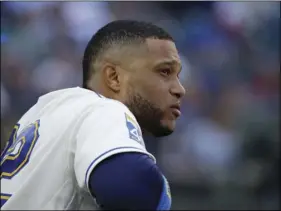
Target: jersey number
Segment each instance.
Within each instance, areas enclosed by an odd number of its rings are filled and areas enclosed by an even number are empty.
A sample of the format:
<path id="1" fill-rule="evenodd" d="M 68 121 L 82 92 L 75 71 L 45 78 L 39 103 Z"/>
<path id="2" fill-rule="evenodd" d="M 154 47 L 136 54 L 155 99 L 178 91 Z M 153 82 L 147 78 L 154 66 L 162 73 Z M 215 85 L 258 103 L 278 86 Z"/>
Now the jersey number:
<path id="1" fill-rule="evenodd" d="M 40 121 L 38 120 L 25 128 L 24 128 L 22 132 L 18 135 L 18 130 L 20 126 L 19 124 L 16 124 L 9 139 L 5 148 L 1 154 L 1 179 L 3 178 L 8 179 L 12 179 L 16 174 L 20 172 L 29 161 L 32 152 L 39 137 L 39 133 L 38 130 L 40 125 Z M 11 196 L 11 194 L 1 193 L 1 207 L 6 203 Z"/>
<path id="2" fill-rule="evenodd" d="M 1 154 L 1 178 L 9 179 L 13 178 L 16 174 L 20 172 L 29 161 L 30 156 L 33 149 L 39 137 L 38 129 L 40 125 L 40 121 L 38 120 L 25 128 L 24 128 L 22 132 L 18 135 L 18 130 L 20 126 L 18 123 L 13 130 L 9 140 L 5 148 Z"/>

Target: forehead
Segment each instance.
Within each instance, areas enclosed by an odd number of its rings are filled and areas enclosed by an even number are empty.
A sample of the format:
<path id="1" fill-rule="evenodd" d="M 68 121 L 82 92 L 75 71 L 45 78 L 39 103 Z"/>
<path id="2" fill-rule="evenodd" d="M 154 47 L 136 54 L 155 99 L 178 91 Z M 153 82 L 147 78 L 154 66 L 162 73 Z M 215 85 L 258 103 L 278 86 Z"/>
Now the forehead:
<path id="1" fill-rule="evenodd" d="M 174 42 L 167 40 L 149 39 L 148 38 L 146 42 L 147 50 L 147 56 L 151 62 L 156 63 L 158 63 L 162 61 L 174 61 L 178 63 L 180 63 L 180 60 L 177 49 Z"/>

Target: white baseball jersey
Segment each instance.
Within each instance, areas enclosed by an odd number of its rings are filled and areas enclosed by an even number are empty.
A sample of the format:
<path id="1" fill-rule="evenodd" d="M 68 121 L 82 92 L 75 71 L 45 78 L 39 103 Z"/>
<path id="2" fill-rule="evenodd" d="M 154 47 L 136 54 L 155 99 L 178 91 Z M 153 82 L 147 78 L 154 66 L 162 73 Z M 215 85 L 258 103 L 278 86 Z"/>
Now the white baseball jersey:
<path id="1" fill-rule="evenodd" d="M 28 111 L 23 116 L 15 127 L 8 143 L 1 156 L 1 202 L 3 210 L 32 209 L 60 210 L 91 209 L 97 208 L 95 201 L 90 194 L 87 186 L 90 173 L 101 161 L 114 154 L 125 152 L 139 152 L 147 154 L 155 160 L 153 156 L 146 151 L 140 128 L 134 116 L 124 104 L 101 96 L 92 91 L 77 87 L 57 91 L 41 96 L 36 104 Z"/>

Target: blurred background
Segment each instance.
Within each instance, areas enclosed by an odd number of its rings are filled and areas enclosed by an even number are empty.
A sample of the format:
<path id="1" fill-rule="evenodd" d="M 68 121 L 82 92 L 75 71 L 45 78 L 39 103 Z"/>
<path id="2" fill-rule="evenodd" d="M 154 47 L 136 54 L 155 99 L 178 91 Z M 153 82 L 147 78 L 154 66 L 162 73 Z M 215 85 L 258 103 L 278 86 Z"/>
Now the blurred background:
<path id="1" fill-rule="evenodd" d="M 280 33 L 280 9 L 279 2 L 1 2 L 1 149 L 7 139 L 14 124 L 37 100 L 39 96 L 48 92 L 67 87 L 82 86 L 82 60 L 84 48 L 92 35 L 105 24 L 116 19 L 133 19 L 150 21 L 166 29 L 175 39 L 184 66 L 180 78 L 187 91 L 183 104 L 183 114 L 179 120 L 177 129 L 174 134 L 162 140 L 151 137 L 145 137 L 148 150 L 156 156 L 159 164 L 170 182 L 173 198 L 173 209 L 250 209 L 267 210 L 278 209 L 280 201 L 279 176 L 280 155 L 279 150 L 280 141 L 279 132 L 279 85 L 280 63 L 279 59 Z"/>

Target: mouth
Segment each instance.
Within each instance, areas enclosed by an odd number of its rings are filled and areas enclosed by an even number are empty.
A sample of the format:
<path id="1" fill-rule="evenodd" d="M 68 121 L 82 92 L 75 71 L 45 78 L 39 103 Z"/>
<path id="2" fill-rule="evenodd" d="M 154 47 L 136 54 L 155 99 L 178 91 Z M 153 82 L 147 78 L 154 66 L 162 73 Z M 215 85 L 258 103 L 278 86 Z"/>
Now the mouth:
<path id="1" fill-rule="evenodd" d="M 180 116 L 181 114 L 180 108 L 180 104 L 175 104 L 170 107 L 172 111 L 172 113 L 176 118 Z"/>

